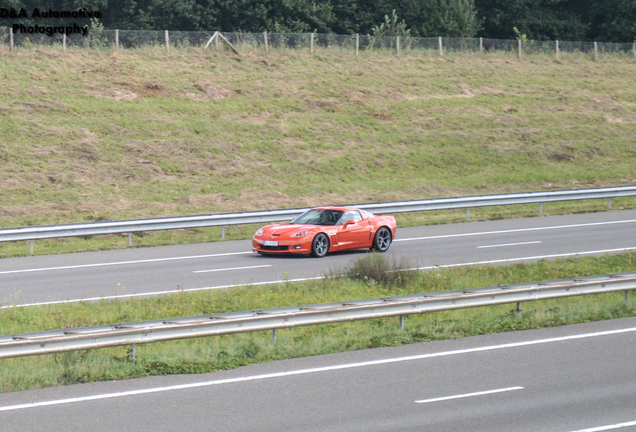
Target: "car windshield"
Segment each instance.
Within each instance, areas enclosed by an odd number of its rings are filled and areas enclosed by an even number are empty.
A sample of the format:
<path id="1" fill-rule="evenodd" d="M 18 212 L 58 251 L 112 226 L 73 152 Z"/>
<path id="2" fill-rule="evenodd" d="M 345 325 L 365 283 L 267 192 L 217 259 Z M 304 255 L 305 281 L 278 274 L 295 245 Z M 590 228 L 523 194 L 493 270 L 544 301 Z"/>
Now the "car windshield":
<path id="1" fill-rule="evenodd" d="M 327 209 L 313 209 L 304 213 L 293 221 L 292 224 L 299 224 L 322 225 L 335 225 L 338 221 L 343 213 L 343 211 Z"/>

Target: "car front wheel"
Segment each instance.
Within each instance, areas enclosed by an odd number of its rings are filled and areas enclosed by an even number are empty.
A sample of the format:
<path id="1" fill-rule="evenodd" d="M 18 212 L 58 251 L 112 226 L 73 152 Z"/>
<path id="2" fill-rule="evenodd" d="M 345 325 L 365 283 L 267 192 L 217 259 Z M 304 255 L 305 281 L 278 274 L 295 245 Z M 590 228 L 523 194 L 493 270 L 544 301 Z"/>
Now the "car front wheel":
<path id="1" fill-rule="evenodd" d="M 313 238 L 312 244 L 311 255 L 318 258 L 324 257 L 327 253 L 329 249 L 329 241 L 326 235 L 322 233 L 320 233 Z"/>
<path id="2" fill-rule="evenodd" d="M 390 231 L 387 227 L 382 227 L 378 229 L 375 235 L 373 243 L 373 249 L 378 252 L 385 252 L 389 249 L 392 239 L 392 235 Z"/>

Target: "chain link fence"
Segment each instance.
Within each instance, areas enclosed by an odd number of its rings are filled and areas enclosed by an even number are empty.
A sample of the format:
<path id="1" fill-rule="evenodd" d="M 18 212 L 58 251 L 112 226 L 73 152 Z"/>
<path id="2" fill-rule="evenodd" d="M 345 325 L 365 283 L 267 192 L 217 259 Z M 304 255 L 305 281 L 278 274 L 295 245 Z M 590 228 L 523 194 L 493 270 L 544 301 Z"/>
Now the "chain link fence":
<path id="1" fill-rule="evenodd" d="M 253 33 L 230 32 L 222 34 L 239 51 L 257 50 L 268 51 L 303 50 L 313 53 L 323 51 L 337 52 L 350 55 L 370 54 L 397 55 L 471 55 L 508 54 L 520 57 L 542 55 L 559 58 L 571 55 L 589 57 L 597 60 L 602 56 L 627 56 L 636 59 L 636 43 L 576 42 L 564 41 L 505 40 L 481 38 L 455 38 L 437 37 L 427 38 L 305 33 Z M 15 32 L 9 27 L 0 27 L 0 50 L 33 49 L 43 47 L 61 50 L 82 49 L 105 50 L 156 49 L 169 51 L 176 50 L 203 49 L 216 32 L 149 31 L 131 30 L 91 30 L 84 37 L 80 33 L 45 35 L 46 27 L 35 29 L 33 33 Z M 228 49 L 222 40 L 216 38 L 207 49 L 220 50 Z"/>

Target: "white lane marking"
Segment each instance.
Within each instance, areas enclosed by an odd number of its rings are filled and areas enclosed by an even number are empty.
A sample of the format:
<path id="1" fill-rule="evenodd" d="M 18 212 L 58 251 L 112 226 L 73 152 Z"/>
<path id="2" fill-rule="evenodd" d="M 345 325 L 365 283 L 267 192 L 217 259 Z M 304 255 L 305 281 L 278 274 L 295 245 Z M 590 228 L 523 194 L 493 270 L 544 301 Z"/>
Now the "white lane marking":
<path id="1" fill-rule="evenodd" d="M 573 335 L 488 346 L 477 347 L 458 350 L 408 356 L 329 366 L 249 376 L 160 387 L 151 388 L 114 393 L 103 394 L 72 398 L 5 406 L 0 406 L 0 412 L 80 402 L 146 394 L 187 389 L 268 379 L 350 369 L 409 361 L 420 360 L 489 351 L 552 343 L 636 332 L 636 327 Z"/>
<path id="2" fill-rule="evenodd" d="M 259 265 L 255 266 L 247 266 L 243 267 L 225 268 L 220 269 L 200 270 L 194 271 L 191 273 L 201 273 L 216 272 L 227 271 L 238 270 L 251 269 L 268 267 L 272 267 L 272 265 Z"/>
<path id="3" fill-rule="evenodd" d="M 270 281 L 228 285 L 203 287 L 197 288 L 171 290 L 167 291 L 159 291 L 143 293 L 126 294 L 75 299 L 71 299 L 56 301 L 32 303 L 16 305 L 5 305 L 0 307 L 0 309 L 19 307 L 38 306 L 73 303 L 86 302 L 104 300 L 118 300 L 130 298 L 146 297 L 178 293 L 199 291 L 241 287 L 267 285 L 272 284 L 280 284 L 290 282 L 299 282 L 311 280 L 323 279 L 325 277 L 321 276 L 322 277 L 316 277 L 292 279 Z"/>
<path id="4" fill-rule="evenodd" d="M 483 248 L 491 248 L 500 247 L 515 246 L 522 245 L 535 244 L 542 243 L 542 241 L 531 241 L 527 242 L 511 243 L 506 244 L 486 245 L 482 246 L 478 246 L 476 247 L 480 249 Z"/>
<path id="5" fill-rule="evenodd" d="M 602 222 L 578 224 L 554 226 L 527 228 L 494 231 L 482 232 L 477 232 L 457 234 L 440 235 L 434 236 L 417 237 L 401 239 L 400 238 L 393 240 L 393 242 L 425 240 L 434 239 L 449 238 L 471 236 L 476 236 L 497 234 L 534 231 L 548 230 L 572 228 L 594 226 L 595 226 L 630 223 L 636 222 L 636 220 L 625 220 L 621 221 L 616 221 Z"/>
<path id="6" fill-rule="evenodd" d="M 620 423 L 612 425 L 603 426 L 590 428 L 576 431 L 572 431 L 575 432 L 596 432 L 609 430 L 621 428 L 626 427 L 636 426 L 636 421 L 632 421 L 630 422 Z"/>
<path id="7" fill-rule="evenodd" d="M 589 255 L 606 253 L 617 252 L 624 252 L 635 251 L 636 247 L 629 247 L 627 248 L 611 249 L 570 253 L 536 256 L 516 258 L 502 259 L 484 261 L 464 263 L 441 265 L 437 265 L 414 268 L 413 270 L 426 270 L 442 268 L 448 268 L 466 266 L 512 262 L 530 260 L 537 260 L 551 258 L 558 258 L 569 257 L 579 255 Z"/>
<path id="8" fill-rule="evenodd" d="M 524 387 L 517 386 L 513 387 L 491 390 L 471 393 L 437 398 L 415 401 L 415 403 L 421 403 L 419 404 L 427 403 L 443 401 L 478 396 L 491 394 L 511 391 L 524 389 Z"/>
<path id="9" fill-rule="evenodd" d="M 301 278 L 294 279 L 240 284 L 202 287 L 198 288 L 182 289 L 141 293 L 109 296 L 105 296 L 76 299 L 70 299 L 58 301 L 28 303 L 16 305 L 5 305 L 0 307 L 0 309 L 19 307 L 37 306 L 95 301 L 144 297 L 173 294 L 175 293 L 197 291 L 220 289 L 275 284 L 290 282 L 301 282 L 311 280 L 325 279 L 325 276 Z M 409 270 L 426 270 L 457 267 L 520 261 L 531 260 L 536 260 L 550 258 L 559 258 L 580 255 L 585 255 L 615 252 L 626 252 L 636 250 L 636 247 L 628 247 L 630 248 L 613 249 L 579 252 L 562 254 L 504 259 L 465 263 L 427 266 L 414 268 Z"/>
<path id="10" fill-rule="evenodd" d="M 164 258 L 150 259 L 126 261 L 116 262 L 100 263 L 77 265 L 65 266 L 42 268 L 28 269 L 4 271 L 0 271 L 0 274 L 9 274 L 22 273 L 37 272 L 57 270 L 62 270 L 86 268 L 110 266 L 146 263 L 160 262 L 182 260 L 196 259 L 236 255 L 253 254 L 253 252 L 235 252 L 233 253 L 224 253 L 204 255 Z"/>

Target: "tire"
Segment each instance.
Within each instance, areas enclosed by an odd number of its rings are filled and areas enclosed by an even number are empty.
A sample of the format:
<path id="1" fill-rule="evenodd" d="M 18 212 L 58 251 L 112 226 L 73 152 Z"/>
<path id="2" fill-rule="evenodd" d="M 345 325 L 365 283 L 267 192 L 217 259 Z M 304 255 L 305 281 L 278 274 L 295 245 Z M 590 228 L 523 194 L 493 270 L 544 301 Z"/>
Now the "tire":
<path id="1" fill-rule="evenodd" d="M 322 233 L 318 233 L 314 238 L 312 242 L 311 253 L 312 256 L 318 258 L 324 257 L 327 253 L 329 249 L 329 241 L 326 235 Z"/>
<path id="2" fill-rule="evenodd" d="M 380 227 L 376 232 L 375 237 L 374 235 L 373 245 L 372 249 L 376 251 L 381 253 L 386 252 L 389 248 L 392 241 L 392 235 L 390 230 L 386 227 Z"/>

